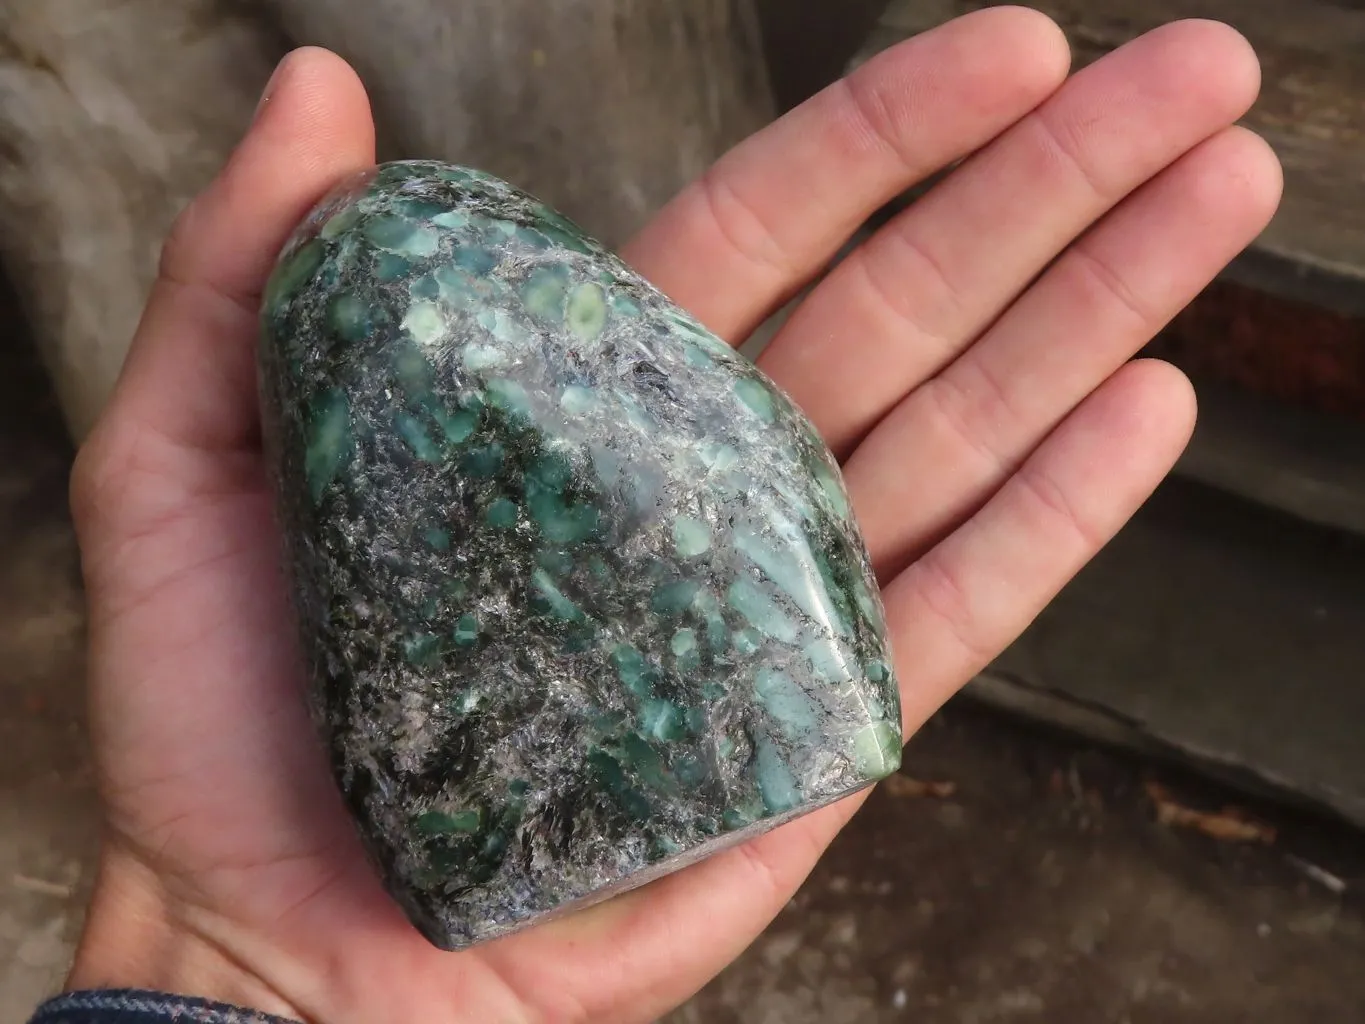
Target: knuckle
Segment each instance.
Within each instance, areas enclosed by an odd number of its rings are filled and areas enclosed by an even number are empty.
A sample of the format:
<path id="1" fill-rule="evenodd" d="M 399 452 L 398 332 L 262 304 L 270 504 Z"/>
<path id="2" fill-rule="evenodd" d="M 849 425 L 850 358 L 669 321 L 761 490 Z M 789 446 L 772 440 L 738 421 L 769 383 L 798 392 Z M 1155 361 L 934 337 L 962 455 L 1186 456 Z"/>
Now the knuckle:
<path id="1" fill-rule="evenodd" d="M 1082 287 L 1097 292 L 1105 304 L 1116 307 L 1134 320 L 1145 330 L 1154 326 L 1157 321 L 1156 313 L 1151 309 L 1149 303 L 1138 294 L 1124 277 L 1106 260 L 1083 243 L 1074 247 L 1071 253 L 1073 272 L 1082 278 Z"/>
<path id="2" fill-rule="evenodd" d="M 768 273 L 787 275 L 792 269 L 781 243 L 750 202 L 745 199 L 727 178 L 722 165 L 715 165 L 698 179 L 698 187 L 704 203 L 721 237 L 733 252 L 749 263 Z"/>
<path id="3" fill-rule="evenodd" d="M 916 169 L 909 151 L 909 128 L 913 120 L 906 111 L 901 111 L 880 80 L 868 77 L 864 74 L 854 73 L 841 80 L 841 87 L 847 112 L 847 120 L 854 138 L 864 145 L 879 150 L 893 158 L 904 171 L 910 172 Z"/>
<path id="4" fill-rule="evenodd" d="M 916 589 L 921 605 L 940 623 L 973 663 L 984 664 L 997 654 L 982 638 L 979 618 L 970 595 L 940 553 L 942 549 L 936 547 L 915 563 Z"/>
<path id="5" fill-rule="evenodd" d="M 1030 504 L 1036 509 L 1044 523 L 1043 529 L 1049 534 L 1055 535 L 1060 532 L 1071 537 L 1083 551 L 1098 549 L 1103 542 L 1100 532 L 1074 501 L 1067 488 L 1042 469 L 1025 466 L 1018 475 L 1018 480 Z"/>
<path id="6" fill-rule="evenodd" d="M 932 406 L 932 411 L 964 448 L 981 462 L 992 476 L 997 476 L 1010 468 L 1009 462 L 996 440 L 1002 422 L 1008 422 L 1008 404 L 999 385 L 990 374 L 984 372 L 973 375 L 982 381 L 980 389 L 971 386 L 955 374 L 943 374 L 926 383 L 921 389 Z M 984 408 L 996 409 L 996 416 L 986 416 L 980 412 Z"/>

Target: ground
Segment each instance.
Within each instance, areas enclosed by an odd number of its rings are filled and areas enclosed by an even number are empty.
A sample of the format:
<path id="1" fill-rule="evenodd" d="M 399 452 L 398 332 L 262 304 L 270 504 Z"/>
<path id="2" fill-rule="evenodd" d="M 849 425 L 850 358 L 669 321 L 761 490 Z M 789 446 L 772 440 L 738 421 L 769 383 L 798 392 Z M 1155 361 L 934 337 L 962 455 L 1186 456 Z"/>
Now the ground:
<path id="1" fill-rule="evenodd" d="M 1228 1024 L 1245 1021 L 1351 1024 L 1365 1016 L 1365 919 L 1351 901 L 1350 882 L 1365 878 L 1365 841 L 1345 828 L 1264 806 L 1251 810 L 1277 829 L 1272 843 L 1222 841 L 1158 823 L 1148 784 L 1158 777 L 1177 803 L 1214 809 L 1237 798 L 1153 767 L 1019 726 L 967 706 L 954 706 L 914 738 L 900 779 L 877 792 L 774 925 L 735 966 L 669 1019 L 670 1024 L 841 1024 L 906 1020 L 960 1024 L 1036 1020 L 1059 1024 Z M 0 719 L 0 1024 L 17 1024 L 62 978 L 88 890 L 96 834 L 94 798 L 81 710 L 83 614 L 74 543 L 63 495 L 70 454 L 42 380 L 12 341 L 0 347 L 0 631 L 0 698 L 9 712 Z M 916 782 L 952 783 L 929 794 Z"/>

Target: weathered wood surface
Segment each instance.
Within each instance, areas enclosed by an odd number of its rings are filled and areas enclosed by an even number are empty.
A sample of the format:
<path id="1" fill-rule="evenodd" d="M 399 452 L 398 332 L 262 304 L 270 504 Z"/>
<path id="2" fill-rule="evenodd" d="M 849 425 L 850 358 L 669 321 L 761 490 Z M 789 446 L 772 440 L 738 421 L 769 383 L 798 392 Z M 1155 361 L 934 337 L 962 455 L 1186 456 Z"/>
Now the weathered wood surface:
<path id="1" fill-rule="evenodd" d="M 1176 472 L 1308 521 L 1365 536 L 1365 319 L 1343 317 L 1327 310 L 1263 293 L 1224 280 L 1209 286 L 1143 353 L 1170 361 L 1192 376 L 1199 393 L 1200 415 L 1194 437 Z"/>
<path id="2" fill-rule="evenodd" d="M 1180 461 L 1177 473 L 1308 522 L 1365 537 L 1365 425 L 1295 408 L 1222 385 L 1197 380 L 1200 410 L 1195 436 Z"/>
<path id="3" fill-rule="evenodd" d="M 357 66 L 374 98 L 386 155 L 430 156 L 475 164 L 507 177 L 561 207 L 611 244 L 619 243 L 678 188 L 773 114 L 751 0 L 417 0 L 385 4 L 332 0 L 0 0 L 0 259 L 15 284 L 74 437 L 83 437 L 110 390 L 154 272 L 159 244 L 176 213 L 221 164 L 245 127 L 272 66 L 291 43 L 313 43 L 341 52 Z"/>
<path id="4" fill-rule="evenodd" d="M 8 0 L 0 5 L 0 259 L 20 298 L 73 436 L 84 436 L 112 386 L 154 274 L 160 242 L 177 213 L 222 162 L 254 108 L 256 97 L 285 46 L 269 26 L 245 18 L 219 0 Z"/>
<path id="5" fill-rule="evenodd" d="M 968 691 L 975 698 L 1095 739 L 1178 760 L 1203 772 L 1336 813 L 1357 826 L 1365 826 L 1365 746 L 1359 741 L 1365 706 L 1359 668 L 1365 659 L 1365 539 L 1311 527 L 1186 481 L 1172 480 Z"/>
<path id="6" fill-rule="evenodd" d="M 1248 285 L 1358 315 L 1365 315 L 1365 4 L 1360 0 L 1308 0 L 1295 4 L 1272 0 L 1030 0 L 1030 4 L 1056 19 L 1069 34 L 1077 69 L 1144 31 L 1178 18 L 1203 17 L 1228 22 L 1246 35 L 1256 48 L 1265 71 L 1262 96 L 1244 122 L 1272 143 L 1284 164 L 1286 187 L 1280 211 L 1267 231 L 1229 270 L 1227 276 Z M 971 10 L 993 5 L 989 0 L 893 0 L 857 60 L 862 60 L 885 47 Z"/>
<path id="7" fill-rule="evenodd" d="M 366 80 L 382 127 L 403 156 L 435 156 L 470 163 L 519 183 L 569 214 L 610 245 L 619 244 L 680 187 L 707 168 L 724 150 L 768 121 L 772 113 L 757 21 L 750 0 L 448 0 L 438 2 L 357 4 L 352 0 L 268 0 L 291 39 L 330 47 L 350 60 Z"/>

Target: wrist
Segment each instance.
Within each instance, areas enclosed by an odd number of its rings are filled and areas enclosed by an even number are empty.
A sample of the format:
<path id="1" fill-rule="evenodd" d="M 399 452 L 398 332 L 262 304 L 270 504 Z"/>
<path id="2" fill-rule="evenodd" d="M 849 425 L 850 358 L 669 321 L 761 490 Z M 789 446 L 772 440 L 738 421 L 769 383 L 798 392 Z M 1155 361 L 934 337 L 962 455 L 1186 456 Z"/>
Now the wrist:
<path id="1" fill-rule="evenodd" d="M 289 1019 L 302 1019 L 297 1010 L 272 987 L 186 921 L 185 906 L 168 893 L 158 877 L 143 862 L 114 843 L 107 843 L 101 854 L 99 871 L 82 935 L 64 990 L 141 989 L 198 997 Z"/>

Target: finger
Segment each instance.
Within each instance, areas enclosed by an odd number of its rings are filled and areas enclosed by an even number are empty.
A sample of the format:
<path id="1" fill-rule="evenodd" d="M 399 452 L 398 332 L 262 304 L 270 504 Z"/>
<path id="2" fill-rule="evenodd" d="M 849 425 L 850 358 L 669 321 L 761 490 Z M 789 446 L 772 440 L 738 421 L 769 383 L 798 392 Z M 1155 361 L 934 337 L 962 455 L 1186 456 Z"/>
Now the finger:
<path id="1" fill-rule="evenodd" d="M 762 357 L 763 368 L 782 383 L 841 455 L 908 391 L 951 360 L 1006 308 L 1050 260 L 1111 206 L 1192 147 L 1240 117 L 1255 99 L 1260 77 L 1255 56 L 1239 34 L 1213 22 L 1183 22 L 1153 31 L 1076 74 L 1057 94 L 891 222 L 833 271 L 794 315 Z"/>
<path id="2" fill-rule="evenodd" d="M 1128 363 L 1078 408 L 971 519 L 898 576 L 883 591 L 893 643 L 901 658 L 903 716 L 908 729 L 923 723 L 953 693 L 1011 643 L 1058 592 L 1136 511 L 1174 465 L 1193 428 L 1195 403 L 1188 381 L 1174 367 L 1153 360 Z"/>
<path id="3" fill-rule="evenodd" d="M 1066 253 L 978 342 L 943 372 L 911 394 L 871 432 L 846 463 L 846 474 L 874 496 L 858 508 L 879 572 L 887 579 L 983 502 L 1066 414 L 1146 343 L 1266 226 L 1278 202 L 1282 178 L 1275 155 L 1261 139 L 1244 129 L 1230 128 L 1208 140 L 1128 199 Z"/>
<path id="4" fill-rule="evenodd" d="M 1065 77 L 1069 59 L 1065 38 L 1050 19 L 1022 8 L 996 8 L 973 13 L 888 50 L 736 148 L 678 196 L 624 249 L 626 260 L 719 335 L 738 343 L 777 305 L 823 267 L 868 216 L 911 184 L 984 144 L 1046 97 Z"/>
<path id="5" fill-rule="evenodd" d="M 254 436 L 257 417 L 254 365 L 259 294 L 285 238 L 310 208 L 340 177 L 374 163 L 373 127 L 365 91 L 356 75 L 338 56 L 309 47 L 291 53 L 280 66 L 254 123 L 218 177 L 182 214 L 164 248 L 159 274 L 107 416 L 125 420 L 178 448 L 219 450 L 236 446 Z"/>

